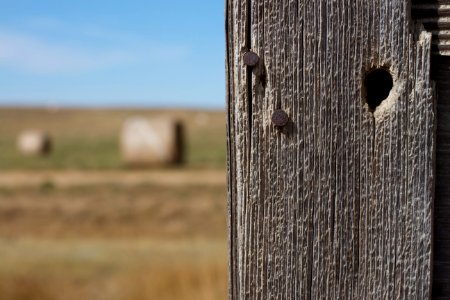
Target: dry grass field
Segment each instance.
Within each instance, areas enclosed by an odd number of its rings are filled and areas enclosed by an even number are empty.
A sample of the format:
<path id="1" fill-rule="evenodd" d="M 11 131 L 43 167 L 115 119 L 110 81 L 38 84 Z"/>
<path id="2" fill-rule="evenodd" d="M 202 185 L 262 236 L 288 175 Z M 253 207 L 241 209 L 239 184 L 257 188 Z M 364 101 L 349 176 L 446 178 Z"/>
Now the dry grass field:
<path id="1" fill-rule="evenodd" d="M 97 300 L 185 299 L 226 299 L 227 277 L 225 151 L 225 115 L 220 112 L 178 111 L 0 109 L 0 300 L 14 300 L 93 299 Z M 125 168 L 121 162 L 118 147 L 118 134 L 122 121 L 132 115 L 155 116 L 174 115 L 186 124 L 187 147 L 186 164 L 180 168 L 146 169 L 135 170 Z M 54 151 L 49 157 L 24 158 L 15 150 L 15 137 L 22 129 L 41 128 L 49 131 L 54 138 Z"/>

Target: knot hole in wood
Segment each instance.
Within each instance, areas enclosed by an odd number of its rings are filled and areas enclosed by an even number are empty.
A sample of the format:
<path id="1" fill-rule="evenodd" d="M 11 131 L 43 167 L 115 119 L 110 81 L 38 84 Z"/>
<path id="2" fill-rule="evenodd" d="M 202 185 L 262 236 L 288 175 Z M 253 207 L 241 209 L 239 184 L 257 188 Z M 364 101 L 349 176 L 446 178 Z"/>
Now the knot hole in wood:
<path id="1" fill-rule="evenodd" d="M 367 103 L 371 111 L 374 112 L 379 105 L 386 99 L 387 99 L 393 87 L 393 78 L 391 73 L 385 68 L 381 67 L 369 71 L 365 76 L 364 85 L 365 83 L 366 99 Z"/>

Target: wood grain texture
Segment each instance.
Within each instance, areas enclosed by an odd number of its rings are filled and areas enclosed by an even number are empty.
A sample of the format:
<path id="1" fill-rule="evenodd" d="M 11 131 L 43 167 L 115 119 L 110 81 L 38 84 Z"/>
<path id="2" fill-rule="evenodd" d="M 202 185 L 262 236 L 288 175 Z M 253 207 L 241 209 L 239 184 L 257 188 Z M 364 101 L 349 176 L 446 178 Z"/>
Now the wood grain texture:
<path id="1" fill-rule="evenodd" d="M 413 24 L 410 18 L 411 2 L 404 0 L 227 0 L 227 55 L 229 186 L 230 299 L 431 299 L 432 231 L 432 209 L 434 193 L 435 113 L 434 89 L 430 77 L 431 35 Z M 389 97 L 372 113 L 365 100 L 364 78 L 368 71 L 378 67 L 389 69 L 394 78 L 394 86 Z M 277 109 L 284 109 L 292 121 L 281 131 L 270 124 L 271 114 Z M 241 56 L 250 49 L 260 55 L 260 63 L 252 69 L 244 65 Z"/>
<path id="2" fill-rule="evenodd" d="M 433 36 L 432 47 L 432 53 L 436 55 L 449 56 L 450 54 L 450 0 L 412 0 L 412 15 L 413 19 L 421 23 L 427 31 L 431 32 Z"/>
<path id="3" fill-rule="evenodd" d="M 436 149 L 436 182 L 434 212 L 433 263 L 433 278 L 432 299 L 439 300 L 450 299 L 450 187 L 449 183 L 450 175 L 450 142 L 450 80 L 450 31 L 450 1 L 446 0 L 412 0 L 412 17 L 423 25 L 426 30 L 432 33 L 432 53 L 431 66 L 432 80 L 436 81 L 437 99 L 437 126 Z"/>

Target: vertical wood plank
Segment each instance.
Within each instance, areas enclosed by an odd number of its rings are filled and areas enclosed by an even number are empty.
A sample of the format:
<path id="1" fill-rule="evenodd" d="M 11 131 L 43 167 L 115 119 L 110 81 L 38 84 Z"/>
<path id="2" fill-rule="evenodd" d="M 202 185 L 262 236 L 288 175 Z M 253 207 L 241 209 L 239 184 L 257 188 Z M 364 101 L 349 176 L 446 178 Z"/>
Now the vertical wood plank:
<path id="1" fill-rule="evenodd" d="M 414 25 L 410 18 L 410 2 L 405 0 L 302 0 L 227 0 L 228 139 L 229 155 L 230 299 L 427 299 L 431 298 L 432 220 L 435 133 L 435 106 L 433 86 L 430 77 L 431 35 Z M 373 112 L 366 103 L 365 77 L 373 68 L 384 68 L 392 74 L 394 86 L 388 97 Z M 283 130 L 272 125 L 271 114 L 280 108 L 290 115 L 290 122 Z M 245 66 L 242 59 L 245 51 L 255 51 L 261 59 L 255 67 Z"/>
<path id="2" fill-rule="evenodd" d="M 450 36 L 447 31 L 450 25 L 450 2 L 445 0 L 412 0 L 412 17 L 420 23 L 433 35 L 431 68 L 432 72 L 432 79 L 436 82 L 437 98 L 437 126 L 436 149 L 436 182 L 434 212 L 434 234 L 433 277 L 433 295 L 432 299 L 450 299 L 450 204 L 449 181 L 450 169 L 449 142 L 450 124 L 449 120 L 450 112 L 449 108 L 450 100 Z"/>

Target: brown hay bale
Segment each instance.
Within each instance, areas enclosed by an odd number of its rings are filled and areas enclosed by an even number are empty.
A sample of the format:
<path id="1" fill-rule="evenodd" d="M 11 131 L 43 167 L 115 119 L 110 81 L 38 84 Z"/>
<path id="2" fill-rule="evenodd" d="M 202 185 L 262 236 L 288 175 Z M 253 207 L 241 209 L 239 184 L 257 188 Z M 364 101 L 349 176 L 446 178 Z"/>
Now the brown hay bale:
<path id="1" fill-rule="evenodd" d="M 142 167 L 155 165 L 182 164 L 183 156 L 183 131 L 182 124 L 177 120 L 168 118 L 162 119 L 148 120 L 144 118 L 135 117 L 129 119 L 124 123 L 121 134 L 120 141 L 122 156 L 125 164 L 129 166 Z"/>
<path id="2" fill-rule="evenodd" d="M 27 130 L 20 133 L 17 140 L 17 147 L 19 152 L 24 155 L 29 156 L 39 156 L 48 155 L 51 151 L 52 146 L 51 139 L 50 135 L 44 131 L 32 129 L 33 130 Z"/>

